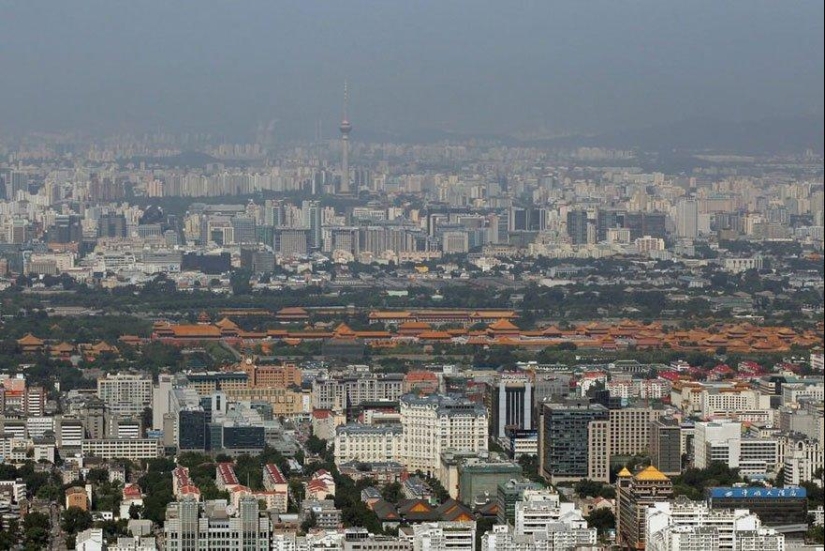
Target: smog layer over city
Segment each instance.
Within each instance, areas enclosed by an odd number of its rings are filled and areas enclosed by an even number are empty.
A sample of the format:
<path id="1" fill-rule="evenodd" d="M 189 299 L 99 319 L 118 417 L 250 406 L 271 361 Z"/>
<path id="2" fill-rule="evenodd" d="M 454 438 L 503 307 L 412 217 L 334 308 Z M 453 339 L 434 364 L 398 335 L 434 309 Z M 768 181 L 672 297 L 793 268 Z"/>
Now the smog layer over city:
<path id="1" fill-rule="evenodd" d="M 821 551 L 825 544 L 824 175 L 825 126 L 825 6 L 822 2 L 498 1 L 342 2 L 45 0 L 0 3 L 0 551 Z"/>

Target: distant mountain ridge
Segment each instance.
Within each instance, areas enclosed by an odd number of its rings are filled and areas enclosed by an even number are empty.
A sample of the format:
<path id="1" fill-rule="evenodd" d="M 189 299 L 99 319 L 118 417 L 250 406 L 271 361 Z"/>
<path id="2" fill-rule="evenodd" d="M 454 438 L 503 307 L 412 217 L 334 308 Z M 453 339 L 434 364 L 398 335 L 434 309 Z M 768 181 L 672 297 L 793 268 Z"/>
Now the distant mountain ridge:
<path id="1" fill-rule="evenodd" d="M 704 152 L 743 154 L 801 153 L 809 149 L 821 154 L 825 148 L 825 116 L 811 116 L 809 117 L 774 118 L 757 121 L 729 122 L 704 119 L 676 122 L 638 129 L 620 131 L 591 136 L 574 136 L 542 141 L 547 144 L 572 147 L 604 147 L 620 149 L 638 148 L 648 151 L 666 151 L 679 150 L 697 153 Z"/>
<path id="2" fill-rule="evenodd" d="M 389 133 L 365 129 L 355 138 L 362 141 L 388 141 L 418 143 L 429 143 L 443 141 L 489 140 L 508 145 L 529 145 L 541 147 L 602 147 L 614 149 L 639 149 L 652 152 L 671 152 L 749 154 L 802 153 L 809 149 L 821 155 L 825 149 L 825 117 L 821 115 L 770 118 L 756 121 L 721 121 L 709 119 L 696 119 L 590 135 L 572 135 L 560 137 L 539 139 L 520 139 L 510 136 L 492 134 L 478 135 L 434 129 L 409 130 L 404 133 Z"/>

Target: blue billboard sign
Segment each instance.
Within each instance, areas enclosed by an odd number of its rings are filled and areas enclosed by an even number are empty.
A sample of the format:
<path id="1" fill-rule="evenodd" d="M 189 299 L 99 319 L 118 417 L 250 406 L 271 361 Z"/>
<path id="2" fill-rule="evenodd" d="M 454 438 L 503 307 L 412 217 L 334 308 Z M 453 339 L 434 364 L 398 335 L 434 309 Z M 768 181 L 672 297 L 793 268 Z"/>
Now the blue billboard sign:
<path id="1" fill-rule="evenodd" d="M 762 498 L 766 499 L 785 498 L 806 498 L 806 489 L 802 487 L 776 488 L 752 487 L 716 487 L 710 489 L 710 498 L 744 498 L 749 499 Z"/>

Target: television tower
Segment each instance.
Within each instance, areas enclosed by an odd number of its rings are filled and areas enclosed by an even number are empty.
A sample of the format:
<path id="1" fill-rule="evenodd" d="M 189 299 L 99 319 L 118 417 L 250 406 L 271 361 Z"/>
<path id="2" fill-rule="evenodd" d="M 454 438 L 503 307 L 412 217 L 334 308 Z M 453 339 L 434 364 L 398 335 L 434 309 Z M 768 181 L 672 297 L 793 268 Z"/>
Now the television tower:
<path id="1" fill-rule="evenodd" d="M 339 128 L 341 135 L 342 156 L 341 169 L 341 177 L 339 189 L 340 194 L 350 194 L 349 150 L 349 135 L 352 130 L 352 126 L 348 119 L 348 88 L 345 80 L 344 88 L 343 117 Z"/>

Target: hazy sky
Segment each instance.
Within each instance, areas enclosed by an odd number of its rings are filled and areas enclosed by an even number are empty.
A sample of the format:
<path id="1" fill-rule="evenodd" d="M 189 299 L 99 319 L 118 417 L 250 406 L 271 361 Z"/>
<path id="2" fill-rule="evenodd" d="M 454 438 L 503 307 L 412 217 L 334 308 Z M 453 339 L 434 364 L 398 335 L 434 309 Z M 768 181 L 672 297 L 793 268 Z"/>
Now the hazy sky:
<path id="1" fill-rule="evenodd" d="M 141 131 L 158 128 L 173 131 L 207 130 L 237 136 L 251 133 L 258 122 L 277 118 L 279 132 L 288 137 L 312 136 L 315 121 L 321 118 L 326 135 L 333 133 L 340 117 L 343 80 L 349 79 L 355 140 L 359 130 L 399 133 L 409 129 L 434 129 L 473 133 L 603 131 L 697 118 L 742 120 L 824 113 L 823 1 L 664 1 L 660 0 L 596 1 L 360 1 L 114 1 L 0 1 L 0 130 Z"/>

